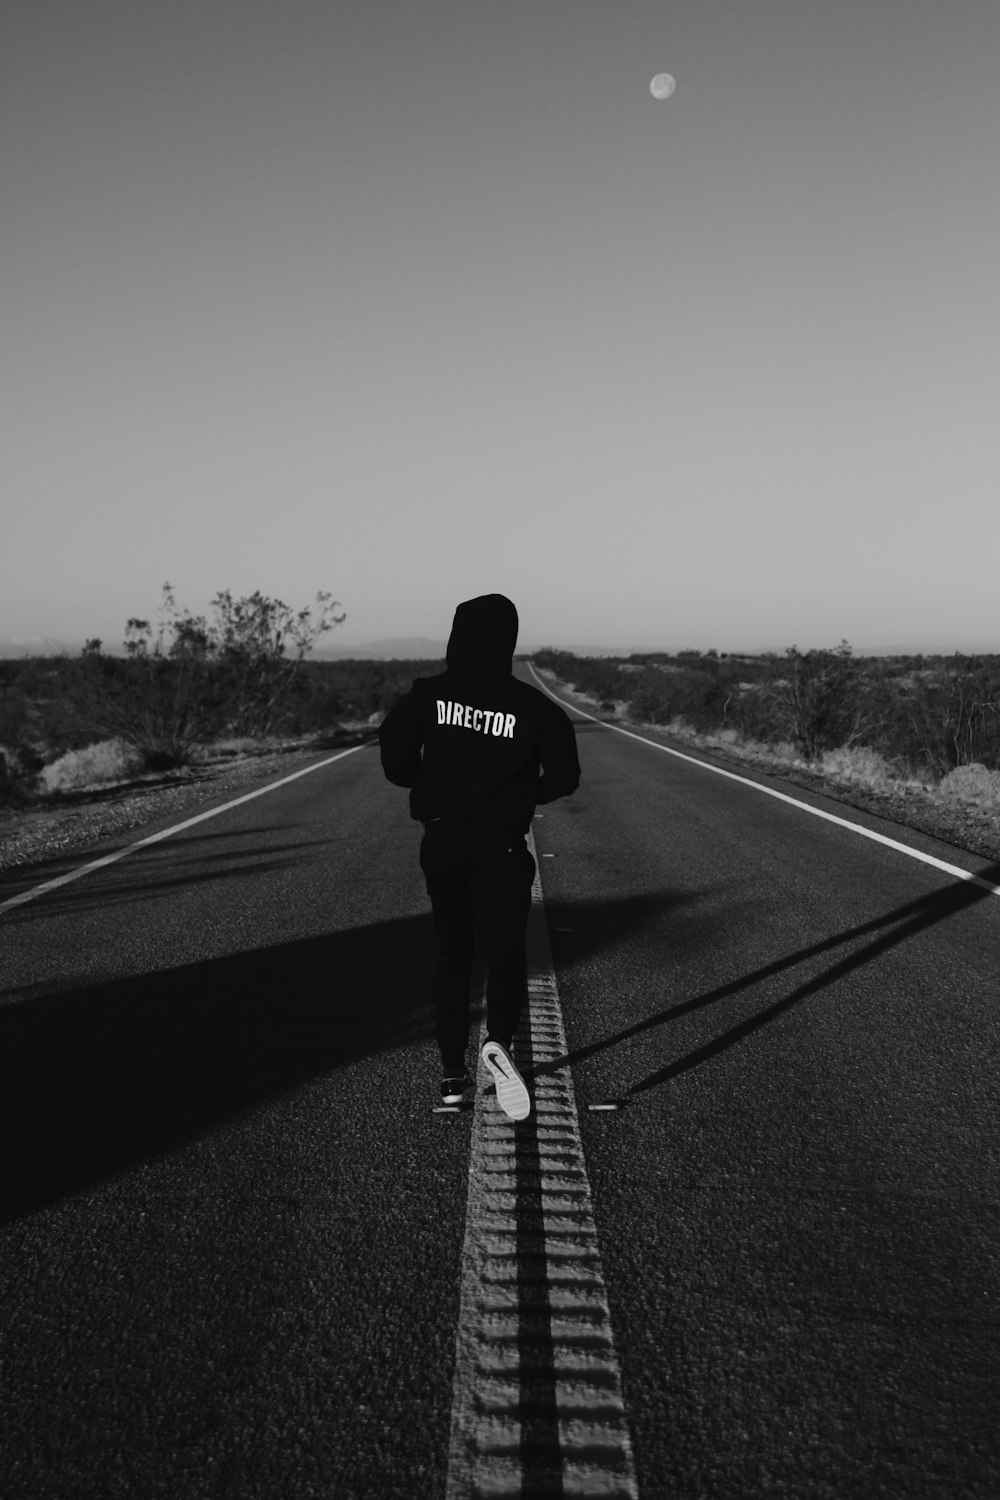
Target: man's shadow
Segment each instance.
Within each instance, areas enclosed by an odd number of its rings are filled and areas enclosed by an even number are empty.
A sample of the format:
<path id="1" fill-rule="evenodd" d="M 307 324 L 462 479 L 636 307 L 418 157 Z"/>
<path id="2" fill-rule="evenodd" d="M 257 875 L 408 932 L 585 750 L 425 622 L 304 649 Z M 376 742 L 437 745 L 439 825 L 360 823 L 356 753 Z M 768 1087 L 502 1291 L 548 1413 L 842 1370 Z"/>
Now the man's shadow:
<path id="1" fill-rule="evenodd" d="M 88 1189 L 203 1136 L 316 1078 L 386 1052 L 429 1046 L 428 1093 L 436 1095 L 433 999 L 434 939 L 430 912 L 109 981 L 9 991 L 0 1000 L 0 1222 L 9 1221 Z M 602 919 L 592 929 L 590 946 L 599 948 L 613 935 L 616 941 L 671 904 L 669 892 L 601 904 Z M 176 879 L 172 871 L 115 889 L 108 898 L 128 903 L 139 894 L 155 894 Z M 82 886 L 68 886 L 45 899 L 67 909 L 85 910 L 96 898 Z M 36 920 L 42 909 L 30 905 L 19 917 Z M 482 964 L 478 959 L 472 975 L 481 990 Z"/>
<path id="2" fill-rule="evenodd" d="M 314 1078 L 384 1052 L 433 1042 L 433 935 L 429 912 L 122 979 L 9 998 L 0 1009 L 0 1125 L 5 1149 L 0 1164 L 0 1222 L 9 1221 L 86 1189 L 207 1134 Z M 812 959 L 850 949 L 821 973 L 703 1046 L 631 1085 L 626 1098 L 648 1091 L 735 1045 L 789 1009 L 931 926 L 984 899 L 985 889 L 960 880 L 870 921 L 785 956 L 732 982 L 687 999 L 535 1070 L 546 1074 L 736 994 Z M 575 953 L 584 957 L 667 919 L 685 943 L 711 942 L 713 923 L 697 913 L 697 902 L 676 892 L 662 891 L 609 901 L 561 903 L 560 912 L 573 915 Z M 1000 865 L 982 873 L 987 881 L 1000 881 Z"/>
<path id="3" fill-rule="evenodd" d="M 10 1000 L 0 1008 L 0 1118 L 5 1146 L 0 1166 L 0 1221 L 14 1218 L 86 1188 L 203 1135 L 308 1080 L 371 1055 L 433 1037 L 431 996 L 432 932 L 429 915 L 404 918 L 103 983 L 96 983 Z"/>

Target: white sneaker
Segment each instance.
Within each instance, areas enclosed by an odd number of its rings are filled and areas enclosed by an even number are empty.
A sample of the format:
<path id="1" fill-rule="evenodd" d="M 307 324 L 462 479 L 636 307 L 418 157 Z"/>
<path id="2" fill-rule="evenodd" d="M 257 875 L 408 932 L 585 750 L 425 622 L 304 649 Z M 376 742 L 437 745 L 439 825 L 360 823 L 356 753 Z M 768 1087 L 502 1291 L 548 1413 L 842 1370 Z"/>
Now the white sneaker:
<path id="1" fill-rule="evenodd" d="M 482 1058 L 495 1082 L 497 1098 L 501 1108 L 510 1119 L 517 1121 L 525 1119 L 530 1112 L 531 1105 L 527 1087 L 514 1062 L 509 1050 L 497 1041 L 487 1040 L 482 1049 Z"/>

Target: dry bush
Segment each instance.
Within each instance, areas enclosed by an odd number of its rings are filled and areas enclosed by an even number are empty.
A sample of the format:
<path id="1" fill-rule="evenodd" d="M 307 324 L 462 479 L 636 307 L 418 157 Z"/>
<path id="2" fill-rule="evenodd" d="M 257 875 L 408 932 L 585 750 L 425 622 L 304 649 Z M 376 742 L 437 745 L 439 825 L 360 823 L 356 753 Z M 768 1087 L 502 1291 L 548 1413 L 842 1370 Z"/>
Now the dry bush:
<path id="1" fill-rule="evenodd" d="M 144 769 L 144 759 L 138 750 L 126 741 L 117 738 L 99 742 L 76 750 L 70 750 L 41 770 L 38 779 L 40 790 L 47 794 L 62 793 L 79 790 L 92 786 L 123 781 L 133 778 Z"/>
<path id="2" fill-rule="evenodd" d="M 806 757 L 789 741 L 764 742 L 745 735 L 737 729 L 727 728 L 712 734 L 696 737 L 706 744 L 722 748 L 736 757 L 756 761 L 772 762 L 786 768 L 805 768 L 808 764 Z"/>
<path id="3" fill-rule="evenodd" d="M 1000 771 L 992 770 L 978 762 L 958 766 L 943 777 L 936 789 L 937 795 L 947 800 L 974 805 L 987 810 L 1000 812 Z"/>
<path id="4" fill-rule="evenodd" d="M 838 781 L 875 789 L 885 788 L 892 784 L 896 784 L 902 779 L 890 761 L 876 750 L 864 745 L 844 745 L 834 749 L 823 751 L 819 759 L 819 765 L 822 773 Z"/>

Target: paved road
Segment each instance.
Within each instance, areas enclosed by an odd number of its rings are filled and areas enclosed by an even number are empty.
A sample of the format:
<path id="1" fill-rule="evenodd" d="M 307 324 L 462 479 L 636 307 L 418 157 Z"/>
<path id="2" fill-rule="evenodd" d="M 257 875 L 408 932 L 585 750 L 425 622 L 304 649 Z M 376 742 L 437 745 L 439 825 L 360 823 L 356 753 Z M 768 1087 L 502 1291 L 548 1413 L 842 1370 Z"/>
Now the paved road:
<path id="1" fill-rule="evenodd" d="M 1 1492 L 10 1500 L 229 1500 L 443 1496 L 469 1149 L 468 1118 L 431 1115 L 438 1077 L 426 1000 L 430 927 L 404 795 L 381 780 L 376 751 L 368 748 L 0 916 L 0 1076 L 3 1140 Z M 1000 900 L 758 792 L 587 723 L 578 725 L 584 785 L 535 824 L 557 975 L 643 1497 L 724 1500 L 1000 1496 L 998 1262 Z M 983 863 L 891 827 L 893 836 L 973 870 Z M 588 1114 L 586 1103 L 622 1099 L 619 1113 Z"/>

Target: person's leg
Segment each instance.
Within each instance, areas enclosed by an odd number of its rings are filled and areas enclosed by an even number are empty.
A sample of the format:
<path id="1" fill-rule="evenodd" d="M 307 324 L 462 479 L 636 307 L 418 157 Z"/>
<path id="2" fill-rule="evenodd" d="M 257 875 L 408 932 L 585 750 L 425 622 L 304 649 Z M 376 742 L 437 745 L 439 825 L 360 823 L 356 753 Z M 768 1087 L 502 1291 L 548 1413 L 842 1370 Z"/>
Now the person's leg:
<path id="1" fill-rule="evenodd" d="M 436 1035 L 441 1055 L 443 1077 L 457 1078 L 465 1073 L 469 1023 L 469 993 L 474 952 L 475 932 L 473 912 L 466 874 L 463 842 L 455 829 L 433 823 L 427 829 L 421 844 L 420 861 L 431 902 L 436 945 L 435 970 L 435 1009 Z"/>
<path id="2" fill-rule="evenodd" d="M 535 864 L 522 835 L 497 825 L 478 830 L 470 854 L 470 884 L 478 938 L 487 969 L 487 1027 L 489 1037 L 509 1049 L 521 1015 L 527 987 L 526 934 Z"/>

